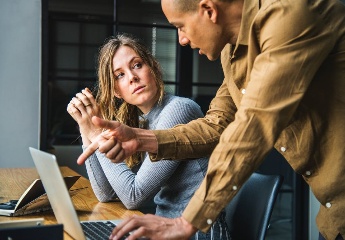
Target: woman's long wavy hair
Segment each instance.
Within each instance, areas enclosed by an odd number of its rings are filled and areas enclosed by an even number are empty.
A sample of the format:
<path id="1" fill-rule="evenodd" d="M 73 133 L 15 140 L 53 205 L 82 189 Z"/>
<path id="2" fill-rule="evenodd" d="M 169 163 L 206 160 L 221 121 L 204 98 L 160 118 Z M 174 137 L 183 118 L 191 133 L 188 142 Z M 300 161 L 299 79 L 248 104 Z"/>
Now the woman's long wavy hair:
<path id="1" fill-rule="evenodd" d="M 113 61 L 114 55 L 121 46 L 126 46 L 131 48 L 138 54 L 145 64 L 149 66 L 151 72 L 155 80 L 158 91 L 157 94 L 158 103 L 161 103 L 164 93 L 164 85 L 162 77 L 162 71 L 159 63 L 144 44 L 137 39 L 127 34 L 119 34 L 119 35 L 109 38 L 106 42 L 100 49 L 98 60 L 98 82 L 96 100 L 103 118 L 109 120 L 115 120 L 125 124 L 131 127 L 139 127 L 139 117 L 141 112 L 137 106 L 128 103 L 116 97 L 115 94 L 117 86 L 115 76 L 114 77 Z M 126 164 L 130 167 L 137 165 L 140 161 L 140 154 L 136 154 L 126 159 Z"/>

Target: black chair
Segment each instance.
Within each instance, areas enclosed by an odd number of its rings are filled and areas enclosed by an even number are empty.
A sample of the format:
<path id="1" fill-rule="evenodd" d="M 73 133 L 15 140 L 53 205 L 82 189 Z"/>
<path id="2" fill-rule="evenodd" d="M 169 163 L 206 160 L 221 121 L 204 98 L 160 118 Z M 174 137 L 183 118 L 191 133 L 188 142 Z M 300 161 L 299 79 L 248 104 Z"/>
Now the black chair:
<path id="1" fill-rule="evenodd" d="M 236 195 L 225 208 L 226 214 L 226 222 L 227 222 L 232 240 L 264 240 L 269 224 L 270 219 L 276 198 L 283 181 L 283 176 L 279 175 L 266 175 L 259 173 L 253 173 Z"/>

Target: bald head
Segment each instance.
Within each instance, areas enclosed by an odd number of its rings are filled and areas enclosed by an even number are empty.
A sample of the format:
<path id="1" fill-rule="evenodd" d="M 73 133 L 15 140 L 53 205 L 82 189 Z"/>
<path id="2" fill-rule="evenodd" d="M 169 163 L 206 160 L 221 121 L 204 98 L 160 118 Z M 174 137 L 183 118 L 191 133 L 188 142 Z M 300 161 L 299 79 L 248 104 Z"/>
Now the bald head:
<path id="1" fill-rule="evenodd" d="M 161 3 L 162 6 L 167 5 L 173 5 L 176 10 L 180 12 L 189 12 L 194 11 L 197 9 L 198 3 L 201 1 L 199 0 L 162 0 Z"/>
<path id="2" fill-rule="evenodd" d="M 191 11 L 195 11 L 197 9 L 199 1 L 201 0 L 171 0 L 174 1 L 175 6 L 179 9 L 179 11 L 187 12 Z"/>
<path id="3" fill-rule="evenodd" d="M 180 12 L 189 12 L 196 11 L 198 7 L 198 4 L 203 0 L 162 0 L 162 5 L 165 2 L 169 1 L 169 3 L 174 5 L 174 8 Z M 211 0 L 213 1 L 230 2 L 235 0 Z"/>

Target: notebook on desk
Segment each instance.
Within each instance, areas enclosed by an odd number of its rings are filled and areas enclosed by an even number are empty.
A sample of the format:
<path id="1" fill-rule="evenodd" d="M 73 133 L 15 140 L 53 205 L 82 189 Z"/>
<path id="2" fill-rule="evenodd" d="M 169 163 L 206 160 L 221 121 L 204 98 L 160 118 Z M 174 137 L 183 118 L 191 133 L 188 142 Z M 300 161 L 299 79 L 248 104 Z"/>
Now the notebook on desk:
<path id="1" fill-rule="evenodd" d="M 29 147 L 29 149 L 38 173 L 45 189 L 50 203 L 58 223 L 63 225 L 66 232 L 75 239 L 80 240 L 101 240 L 108 239 L 114 227 L 121 221 L 120 219 L 112 220 L 84 221 L 79 221 L 78 217 L 62 176 L 55 156 L 51 154 Z"/>

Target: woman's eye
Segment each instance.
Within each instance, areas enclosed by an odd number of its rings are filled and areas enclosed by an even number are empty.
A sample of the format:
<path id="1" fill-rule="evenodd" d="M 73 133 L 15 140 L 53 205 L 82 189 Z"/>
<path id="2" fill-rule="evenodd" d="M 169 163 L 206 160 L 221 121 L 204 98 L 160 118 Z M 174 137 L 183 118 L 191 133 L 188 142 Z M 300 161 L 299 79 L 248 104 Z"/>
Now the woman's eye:
<path id="1" fill-rule="evenodd" d="M 142 67 L 142 63 L 135 63 L 133 67 L 134 68 L 141 68 Z"/>
<path id="2" fill-rule="evenodd" d="M 116 75 L 115 73 L 115 78 L 118 79 L 122 78 L 124 75 L 123 73 L 117 73 Z"/>

